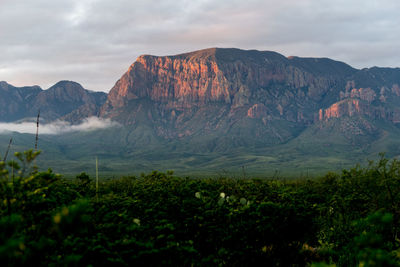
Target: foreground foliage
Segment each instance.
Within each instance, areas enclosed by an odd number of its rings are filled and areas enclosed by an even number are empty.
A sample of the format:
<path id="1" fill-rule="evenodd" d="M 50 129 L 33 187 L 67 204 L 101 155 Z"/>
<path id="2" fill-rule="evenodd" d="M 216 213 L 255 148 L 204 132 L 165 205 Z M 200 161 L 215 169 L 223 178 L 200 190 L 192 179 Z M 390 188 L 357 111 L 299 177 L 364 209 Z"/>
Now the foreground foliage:
<path id="1" fill-rule="evenodd" d="M 28 151 L 17 155 L 19 162 L 0 163 L 0 261 L 6 266 L 26 265 L 43 266 L 47 265 L 86 266 L 152 266 L 156 265 L 191 266 L 361 266 L 399 266 L 400 254 L 399 232 L 400 222 L 400 163 L 395 160 L 390 162 L 382 156 L 381 160 L 364 168 L 357 167 L 343 171 L 340 175 L 329 173 L 320 179 L 312 180 L 283 181 L 262 179 L 201 179 L 179 178 L 170 173 L 155 172 L 139 177 L 125 177 L 102 182 L 98 194 L 91 178 L 83 172 L 73 180 L 65 180 L 51 171 L 39 172 L 32 166 L 38 153 Z"/>

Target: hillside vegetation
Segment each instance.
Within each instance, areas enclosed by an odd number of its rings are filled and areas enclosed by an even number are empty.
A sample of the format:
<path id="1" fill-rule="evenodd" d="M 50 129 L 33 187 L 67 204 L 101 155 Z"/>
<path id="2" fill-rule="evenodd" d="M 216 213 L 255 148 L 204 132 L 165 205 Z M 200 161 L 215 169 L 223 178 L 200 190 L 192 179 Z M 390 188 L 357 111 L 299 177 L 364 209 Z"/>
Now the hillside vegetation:
<path id="1" fill-rule="evenodd" d="M 319 179 L 301 180 L 235 179 L 231 178 L 203 179 L 175 177 L 172 172 L 165 173 L 155 172 L 137 177 L 125 177 L 101 181 L 97 189 L 94 179 L 82 172 L 72 180 L 67 180 L 51 171 L 39 172 L 34 165 L 38 153 L 28 151 L 14 155 L 19 161 L 0 162 L 0 260 L 3 266 L 161 266 L 310 266 L 399 266 L 400 256 L 399 243 L 400 215 L 400 162 L 396 160 L 390 161 L 384 157 L 364 168 L 356 167 L 343 171 L 339 174 L 329 173 Z"/>

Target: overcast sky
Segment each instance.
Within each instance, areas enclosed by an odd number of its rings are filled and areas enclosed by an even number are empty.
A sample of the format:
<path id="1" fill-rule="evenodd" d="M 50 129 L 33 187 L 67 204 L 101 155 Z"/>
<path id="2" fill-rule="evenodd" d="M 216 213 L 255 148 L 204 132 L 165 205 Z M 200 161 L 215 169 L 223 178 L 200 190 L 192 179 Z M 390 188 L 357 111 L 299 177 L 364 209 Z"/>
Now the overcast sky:
<path id="1" fill-rule="evenodd" d="M 395 0 L 214 0 L 0 0 L 0 79 L 17 86 L 30 85 L 38 85 L 45 89 L 61 80 L 72 80 L 80 83 L 87 89 L 98 91 L 108 91 L 140 54 L 167 55 L 176 54 L 211 47 L 235 47 L 245 49 L 272 50 L 287 56 L 328 57 L 345 62 L 357 68 L 377 66 L 400 67 L 400 1 Z"/>

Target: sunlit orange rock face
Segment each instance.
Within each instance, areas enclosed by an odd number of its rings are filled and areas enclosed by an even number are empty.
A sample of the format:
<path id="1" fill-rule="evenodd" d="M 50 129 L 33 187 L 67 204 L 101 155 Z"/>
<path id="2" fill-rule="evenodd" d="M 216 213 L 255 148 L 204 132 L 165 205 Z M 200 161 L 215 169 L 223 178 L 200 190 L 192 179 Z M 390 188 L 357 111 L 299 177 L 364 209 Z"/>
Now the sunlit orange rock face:
<path id="1" fill-rule="evenodd" d="M 210 58 L 179 59 L 168 57 L 157 57 L 143 56 L 138 58 L 132 67 L 128 76 L 132 78 L 133 87 L 129 90 L 131 83 L 126 83 L 121 84 L 121 97 L 127 96 L 126 101 L 135 98 L 148 97 L 152 100 L 161 102 L 172 101 L 183 103 L 193 103 L 197 102 L 202 103 L 209 101 L 229 101 L 229 84 L 214 60 L 210 60 Z M 128 94 L 133 91 L 133 94 Z"/>
<path id="2" fill-rule="evenodd" d="M 328 108 L 326 109 L 320 109 L 319 114 L 319 120 L 324 120 L 331 118 L 339 118 L 345 116 L 351 116 L 364 113 L 362 112 L 367 112 L 368 106 L 361 103 L 359 99 L 348 99 L 335 103 Z"/>

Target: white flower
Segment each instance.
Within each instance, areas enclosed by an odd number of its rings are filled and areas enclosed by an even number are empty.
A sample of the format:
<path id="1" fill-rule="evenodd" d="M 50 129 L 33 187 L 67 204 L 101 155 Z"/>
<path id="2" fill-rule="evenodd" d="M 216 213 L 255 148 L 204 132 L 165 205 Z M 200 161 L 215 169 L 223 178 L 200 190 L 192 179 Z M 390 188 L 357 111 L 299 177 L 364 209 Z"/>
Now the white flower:
<path id="1" fill-rule="evenodd" d="M 225 198 L 225 193 L 223 192 L 221 192 L 220 195 L 221 198 Z"/>
<path id="2" fill-rule="evenodd" d="M 200 199 L 201 197 L 201 196 L 200 192 L 196 192 L 195 195 L 196 198 Z"/>

